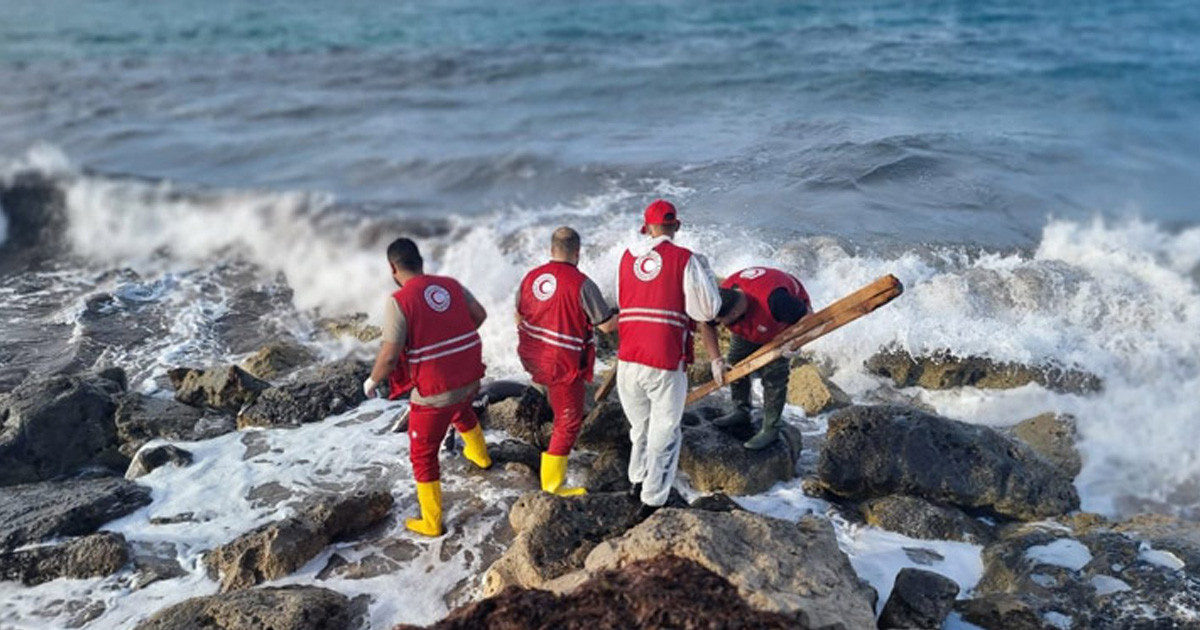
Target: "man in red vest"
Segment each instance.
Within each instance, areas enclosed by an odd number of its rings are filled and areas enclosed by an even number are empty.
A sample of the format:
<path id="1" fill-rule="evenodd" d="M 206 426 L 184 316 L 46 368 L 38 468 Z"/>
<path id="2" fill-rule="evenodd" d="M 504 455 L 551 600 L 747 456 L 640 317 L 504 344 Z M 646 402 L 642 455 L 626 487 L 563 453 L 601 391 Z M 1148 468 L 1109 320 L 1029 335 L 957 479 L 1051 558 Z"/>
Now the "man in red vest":
<path id="1" fill-rule="evenodd" d="M 554 232 L 551 242 L 551 261 L 532 270 L 524 277 L 517 296 L 518 354 L 524 367 L 534 382 L 546 386 L 554 418 L 553 432 L 548 450 L 541 455 L 541 483 L 544 491 L 563 496 L 586 494 L 585 488 L 564 488 L 567 458 L 579 433 L 583 418 L 585 383 L 591 381 L 595 355 L 593 328 L 609 333 L 616 328 L 615 313 L 607 304 L 595 283 L 577 268 L 580 250 L 580 234 L 568 227 L 560 227 Z"/>
<path id="2" fill-rule="evenodd" d="M 451 424 L 463 435 L 465 457 L 480 468 L 490 468 L 491 462 L 479 423 L 471 404 L 485 370 L 477 329 L 487 317 L 486 311 L 468 291 L 452 278 L 423 274 L 423 260 L 415 243 L 405 237 L 390 243 L 387 254 L 394 281 L 400 288 L 386 302 L 382 344 L 364 389 L 368 397 L 374 397 L 378 383 L 389 381 L 389 395 L 394 398 L 411 388 L 409 424 L 410 458 L 417 483 L 417 495 L 421 513 L 420 518 L 406 520 L 407 529 L 426 536 L 442 535 L 442 503 L 438 454 L 441 442 Z"/>
<path id="3" fill-rule="evenodd" d="M 721 304 L 718 287 L 705 259 L 672 242 L 680 225 L 674 205 L 658 199 L 645 208 L 642 232 L 652 237 L 629 248 L 622 256 L 618 277 L 619 335 L 617 390 L 625 413 L 630 422 L 631 454 L 628 474 L 643 503 L 642 516 L 665 504 L 673 482 L 682 441 L 681 420 L 687 393 L 686 364 L 691 361 L 693 322 L 707 322 L 717 317 Z M 709 356 L 720 357 L 715 330 L 705 326 L 701 334 Z M 714 380 L 723 382 L 724 362 L 718 358 L 712 364 Z"/>
<path id="4" fill-rule="evenodd" d="M 729 275 L 721 285 L 722 307 L 714 322 L 727 326 L 732 334 L 728 363 L 734 365 L 747 357 L 811 311 L 809 297 L 799 280 L 786 272 L 766 267 L 753 267 Z M 744 448 L 757 450 L 767 447 L 775 440 L 787 393 L 790 355 L 778 359 L 759 369 L 755 374 L 761 378 L 763 386 L 763 420 L 761 430 L 744 444 Z M 715 420 L 716 425 L 728 428 L 750 424 L 750 379 L 744 378 L 729 384 L 736 410 Z"/>

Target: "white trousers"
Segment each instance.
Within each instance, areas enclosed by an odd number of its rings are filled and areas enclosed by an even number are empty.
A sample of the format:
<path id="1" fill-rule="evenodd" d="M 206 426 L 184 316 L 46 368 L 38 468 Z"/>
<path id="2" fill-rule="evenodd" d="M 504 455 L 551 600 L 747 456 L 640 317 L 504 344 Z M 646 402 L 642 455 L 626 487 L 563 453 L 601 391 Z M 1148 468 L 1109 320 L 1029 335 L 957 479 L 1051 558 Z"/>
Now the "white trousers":
<path id="1" fill-rule="evenodd" d="M 625 414 L 631 423 L 630 434 L 632 445 L 628 475 L 630 483 L 642 483 L 641 500 L 645 505 L 658 506 L 665 504 L 674 480 L 682 441 L 681 422 L 688 390 L 686 373 L 682 370 L 670 371 L 622 361 L 618 365 L 617 390 Z"/>

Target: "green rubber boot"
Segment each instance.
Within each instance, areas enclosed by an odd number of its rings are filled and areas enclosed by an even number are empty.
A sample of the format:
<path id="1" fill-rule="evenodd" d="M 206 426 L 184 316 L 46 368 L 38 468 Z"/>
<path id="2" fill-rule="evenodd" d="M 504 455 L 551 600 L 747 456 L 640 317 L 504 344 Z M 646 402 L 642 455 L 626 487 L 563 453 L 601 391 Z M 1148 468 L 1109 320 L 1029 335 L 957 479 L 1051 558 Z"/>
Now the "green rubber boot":
<path id="1" fill-rule="evenodd" d="M 779 416 L 770 416 L 764 415 L 763 424 L 760 431 L 743 444 L 744 448 L 751 450 L 760 450 L 768 447 L 778 438 L 778 424 L 780 420 Z"/>
<path id="2" fill-rule="evenodd" d="M 731 412 L 718 417 L 713 420 L 713 424 L 719 428 L 724 429 L 730 429 L 749 424 L 751 419 L 750 412 L 748 408 L 739 405 Z"/>

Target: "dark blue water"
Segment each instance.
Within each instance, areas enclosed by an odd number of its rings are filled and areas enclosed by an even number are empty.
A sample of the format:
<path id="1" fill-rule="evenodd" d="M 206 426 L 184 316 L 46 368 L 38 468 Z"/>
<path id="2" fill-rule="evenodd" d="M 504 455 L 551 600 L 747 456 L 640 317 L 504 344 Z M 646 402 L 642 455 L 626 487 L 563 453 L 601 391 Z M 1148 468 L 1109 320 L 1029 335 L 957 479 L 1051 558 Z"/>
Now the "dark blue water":
<path id="1" fill-rule="evenodd" d="M 1035 242 L 1047 218 L 1138 215 L 1172 226 L 1193 225 L 1200 216 L 1195 183 L 1200 154 L 1200 3 L 1168 1 L 1040 2 L 595 2 L 315 2 L 161 2 L 48 0 L 4 3 L 0 35 L 0 157 L 17 158 L 36 142 L 50 143 L 85 168 L 210 186 L 330 192 L 349 204 L 387 213 L 472 214 L 515 207 L 537 209 L 615 188 L 648 196 L 650 180 L 684 188 L 695 220 L 846 237 L 1027 246 Z"/>

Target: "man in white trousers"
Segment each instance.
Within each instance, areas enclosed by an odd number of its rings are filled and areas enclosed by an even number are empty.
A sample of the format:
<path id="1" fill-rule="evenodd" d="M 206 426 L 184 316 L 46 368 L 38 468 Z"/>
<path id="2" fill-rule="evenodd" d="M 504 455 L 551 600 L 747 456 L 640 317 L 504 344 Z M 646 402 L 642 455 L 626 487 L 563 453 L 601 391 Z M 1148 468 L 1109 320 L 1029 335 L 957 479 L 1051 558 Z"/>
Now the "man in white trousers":
<path id="1" fill-rule="evenodd" d="M 641 516 L 647 516 L 667 501 L 676 471 L 682 438 L 681 423 L 687 392 L 686 366 L 692 359 L 692 333 L 696 322 L 714 321 L 722 304 L 718 286 L 705 258 L 675 244 L 672 240 L 680 225 L 674 205 L 664 200 L 655 200 L 645 210 L 642 232 L 651 238 L 629 248 L 622 256 L 617 280 L 619 338 L 617 384 L 619 399 L 631 424 L 630 435 L 632 445 L 628 475 L 643 504 Z M 702 339 L 709 357 L 721 357 L 714 327 L 701 327 Z M 712 361 L 713 379 L 723 385 L 725 365 L 722 358 Z"/>

